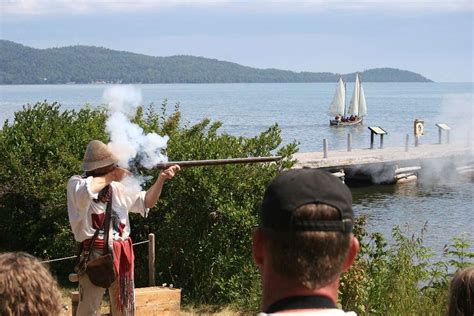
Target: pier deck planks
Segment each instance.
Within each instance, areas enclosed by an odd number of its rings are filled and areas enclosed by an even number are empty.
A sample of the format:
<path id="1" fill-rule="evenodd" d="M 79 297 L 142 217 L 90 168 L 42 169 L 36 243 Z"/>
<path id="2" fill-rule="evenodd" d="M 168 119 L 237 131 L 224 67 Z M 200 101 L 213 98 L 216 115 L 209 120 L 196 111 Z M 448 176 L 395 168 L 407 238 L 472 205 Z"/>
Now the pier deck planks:
<path id="1" fill-rule="evenodd" d="M 346 150 L 336 150 L 328 152 L 328 158 L 323 158 L 323 152 L 317 152 L 297 153 L 293 156 L 297 161 L 296 165 L 292 168 L 342 168 L 360 165 L 369 164 L 391 163 L 396 164 L 407 164 L 416 161 L 444 158 L 460 158 L 473 156 L 472 147 L 470 150 L 468 147 L 457 144 L 424 144 L 417 147 L 410 147 L 408 152 L 405 151 L 405 147 L 398 147 L 378 149 L 353 149 L 349 152 Z"/>

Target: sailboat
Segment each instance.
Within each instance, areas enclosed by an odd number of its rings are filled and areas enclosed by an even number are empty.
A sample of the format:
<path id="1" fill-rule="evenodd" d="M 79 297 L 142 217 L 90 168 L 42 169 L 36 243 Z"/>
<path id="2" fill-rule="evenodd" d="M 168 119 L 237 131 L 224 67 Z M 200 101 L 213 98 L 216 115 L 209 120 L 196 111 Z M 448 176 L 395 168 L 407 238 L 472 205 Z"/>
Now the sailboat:
<path id="1" fill-rule="evenodd" d="M 346 90 L 344 81 L 340 78 L 336 87 L 336 91 L 329 109 L 329 115 L 335 119 L 330 119 L 330 126 L 349 126 L 361 124 L 363 123 L 363 118 L 367 113 L 367 106 L 363 89 L 359 76 L 357 73 L 352 99 L 347 109 L 345 100 Z"/>

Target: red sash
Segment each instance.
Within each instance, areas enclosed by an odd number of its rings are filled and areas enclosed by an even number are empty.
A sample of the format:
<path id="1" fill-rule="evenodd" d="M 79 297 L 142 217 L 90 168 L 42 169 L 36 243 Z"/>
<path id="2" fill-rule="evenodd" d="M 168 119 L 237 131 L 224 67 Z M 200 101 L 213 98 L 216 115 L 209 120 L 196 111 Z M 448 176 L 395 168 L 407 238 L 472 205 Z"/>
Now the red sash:
<path id="1" fill-rule="evenodd" d="M 134 311 L 134 260 L 133 243 L 130 237 L 125 240 L 113 240 L 114 265 L 118 276 L 119 288 L 117 301 L 119 306 L 120 311 L 126 310 L 126 315 L 133 315 Z M 103 249 L 104 245 L 104 239 L 96 239 L 94 242 L 94 248 Z M 89 249 L 91 241 L 91 239 L 87 239 L 82 242 L 82 249 Z"/>

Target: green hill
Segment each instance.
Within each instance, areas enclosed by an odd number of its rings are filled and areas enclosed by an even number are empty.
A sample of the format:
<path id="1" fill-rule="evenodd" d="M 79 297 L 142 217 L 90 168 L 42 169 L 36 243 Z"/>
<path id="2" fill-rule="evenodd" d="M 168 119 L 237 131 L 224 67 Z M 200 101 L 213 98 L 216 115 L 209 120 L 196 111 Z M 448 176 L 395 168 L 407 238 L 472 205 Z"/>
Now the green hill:
<path id="1" fill-rule="evenodd" d="M 336 82 L 341 74 L 325 73 L 297 72 L 274 69 L 260 69 L 243 66 L 235 63 L 200 57 L 186 56 L 155 57 L 122 51 L 117 51 L 99 47 L 89 46 L 74 46 L 58 48 L 36 49 L 6 40 L 0 40 L 0 84 L 51 84 L 109 82 L 118 83 L 225 83 L 248 82 Z M 432 81 L 418 74 L 409 71 L 390 68 L 379 68 L 364 71 L 360 73 L 364 81 L 385 82 L 429 82 Z M 355 73 L 341 75 L 349 81 L 354 81 Z"/>

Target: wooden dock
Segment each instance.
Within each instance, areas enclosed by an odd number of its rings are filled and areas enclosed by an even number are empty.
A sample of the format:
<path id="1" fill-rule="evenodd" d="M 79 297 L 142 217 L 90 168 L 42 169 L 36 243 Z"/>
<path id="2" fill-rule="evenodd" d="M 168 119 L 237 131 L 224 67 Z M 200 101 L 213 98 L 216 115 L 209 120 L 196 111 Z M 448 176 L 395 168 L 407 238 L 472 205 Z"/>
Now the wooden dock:
<path id="1" fill-rule="evenodd" d="M 473 154 L 468 147 L 454 144 L 434 144 L 430 145 L 421 145 L 417 147 L 412 147 L 406 152 L 404 147 L 400 147 L 377 149 L 354 149 L 350 151 L 342 150 L 328 151 L 327 158 L 324 158 L 324 152 L 295 153 L 294 157 L 297 161 L 295 168 L 320 168 L 329 169 L 346 168 L 358 165 L 375 164 L 397 164 L 404 165 L 413 163 L 419 161 L 432 159 L 467 158 Z"/>
<path id="2" fill-rule="evenodd" d="M 474 173 L 474 157 L 472 148 L 456 144 L 428 144 L 415 147 L 400 147 L 377 149 L 362 149 L 340 150 L 321 152 L 297 153 L 292 156 L 298 161 L 293 168 L 318 168 L 328 170 L 343 180 L 366 181 L 370 181 L 373 183 L 387 183 L 402 182 L 408 179 L 416 179 L 419 174 L 429 170 L 425 167 L 431 164 L 443 165 L 447 166 L 452 170 L 462 170 L 463 173 L 469 172 Z"/>

